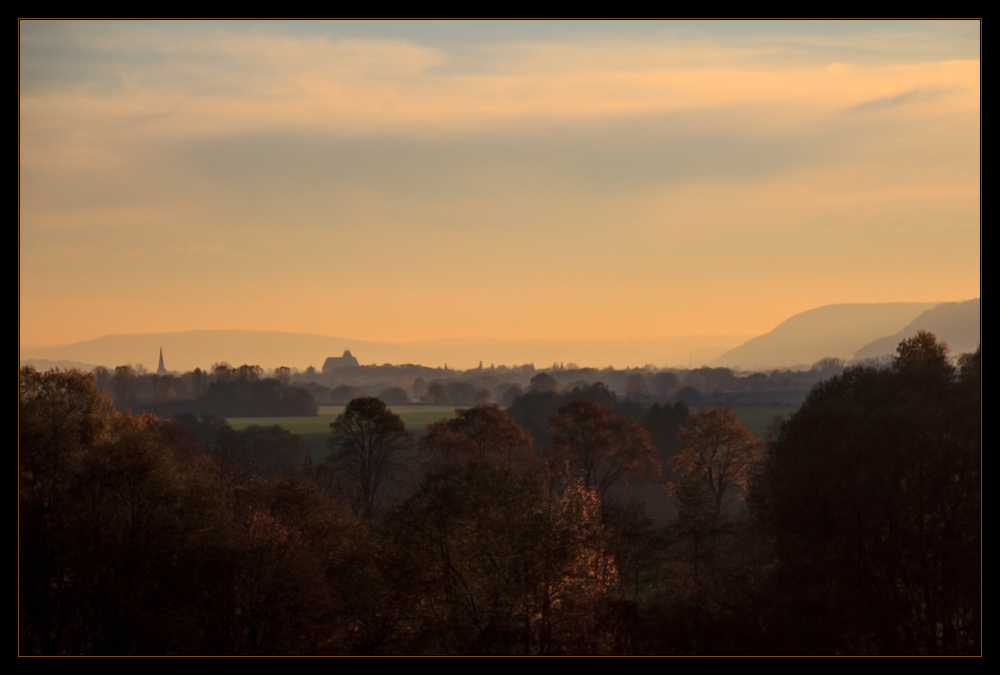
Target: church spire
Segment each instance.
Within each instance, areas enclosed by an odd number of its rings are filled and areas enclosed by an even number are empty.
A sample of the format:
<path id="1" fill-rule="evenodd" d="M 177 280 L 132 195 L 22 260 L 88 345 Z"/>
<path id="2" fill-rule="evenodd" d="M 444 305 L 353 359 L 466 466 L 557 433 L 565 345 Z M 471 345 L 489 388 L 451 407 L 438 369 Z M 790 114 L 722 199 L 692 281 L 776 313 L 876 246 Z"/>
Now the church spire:
<path id="1" fill-rule="evenodd" d="M 157 375 L 165 375 L 169 372 L 165 369 L 162 348 L 160 346 L 159 362 L 157 370 Z"/>

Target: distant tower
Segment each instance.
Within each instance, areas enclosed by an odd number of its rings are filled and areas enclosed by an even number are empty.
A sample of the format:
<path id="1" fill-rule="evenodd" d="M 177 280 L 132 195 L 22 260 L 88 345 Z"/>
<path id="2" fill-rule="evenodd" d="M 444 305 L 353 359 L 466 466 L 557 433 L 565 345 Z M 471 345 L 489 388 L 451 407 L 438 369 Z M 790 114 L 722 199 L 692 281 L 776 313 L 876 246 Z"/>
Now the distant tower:
<path id="1" fill-rule="evenodd" d="M 157 372 L 158 375 L 167 375 L 168 371 L 165 369 L 162 350 L 162 347 L 160 347 L 159 362 Z"/>

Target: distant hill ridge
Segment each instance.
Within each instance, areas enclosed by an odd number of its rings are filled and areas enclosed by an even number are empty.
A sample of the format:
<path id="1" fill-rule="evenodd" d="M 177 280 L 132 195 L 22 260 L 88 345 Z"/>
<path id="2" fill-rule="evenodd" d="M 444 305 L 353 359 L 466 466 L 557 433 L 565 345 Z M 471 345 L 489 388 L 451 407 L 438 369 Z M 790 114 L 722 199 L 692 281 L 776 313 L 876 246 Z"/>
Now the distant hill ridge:
<path id="1" fill-rule="evenodd" d="M 869 358 L 895 352 L 899 342 L 922 330 L 930 332 L 948 344 L 953 355 L 975 351 L 981 339 L 981 300 L 978 298 L 963 302 L 952 302 L 942 303 L 922 313 L 903 329 L 892 335 L 880 338 L 866 345 L 853 354 L 855 359 Z"/>
<path id="2" fill-rule="evenodd" d="M 746 370 L 763 370 L 811 365 L 823 358 L 832 357 L 848 360 L 871 357 L 894 352 L 899 342 L 921 329 L 929 330 L 946 342 L 956 341 L 952 351 L 971 351 L 976 345 L 969 347 L 971 336 L 979 334 L 979 299 L 958 303 L 853 303 L 828 305 L 794 315 L 770 331 L 728 351 L 712 362 L 712 366 L 739 367 Z"/>
<path id="3" fill-rule="evenodd" d="M 280 366 L 321 368 L 326 359 L 351 350 L 361 364 L 408 363 L 437 367 L 447 364 L 458 369 L 474 368 L 479 362 L 512 365 L 531 363 L 542 369 L 557 361 L 593 367 L 663 366 L 696 367 L 707 365 L 762 371 L 778 368 L 808 367 L 823 358 L 861 359 L 894 353 L 899 342 L 920 330 L 928 330 L 950 345 L 953 355 L 974 350 L 980 339 L 981 302 L 978 298 L 964 302 L 839 304 L 829 305 L 795 314 L 762 336 L 705 335 L 638 340 L 505 340 L 482 338 L 456 338 L 398 343 L 387 343 L 300 333 L 242 330 L 201 330 L 161 333 L 108 335 L 63 346 L 22 346 L 19 363 L 31 363 L 42 369 L 56 365 L 92 368 L 95 364 L 111 367 L 128 363 L 154 366 L 162 346 L 167 370 L 183 371 L 225 360 L 234 365 L 256 364 L 268 369 Z"/>
<path id="4" fill-rule="evenodd" d="M 747 339 L 748 335 L 701 335 L 639 340 L 508 340 L 481 338 L 455 338 L 397 343 L 378 342 L 300 333 L 242 330 L 196 330 L 180 332 L 105 335 L 94 339 L 61 346 L 21 346 L 20 362 L 77 362 L 111 367 L 129 363 L 155 368 L 161 346 L 167 371 L 180 371 L 209 367 L 213 362 L 226 361 L 234 365 L 255 364 L 268 369 L 283 365 L 303 369 L 311 365 L 319 371 L 328 357 L 339 357 L 348 349 L 363 365 L 390 363 L 397 364 L 414 363 L 432 367 L 473 368 L 479 364 L 514 365 L 533 363 L 540 368 L 551 366 L 556 361 L 603 368 L 612 365 L 619 368 L 653 363 L 661 367 L 668 365 L 700 366 Z"/>

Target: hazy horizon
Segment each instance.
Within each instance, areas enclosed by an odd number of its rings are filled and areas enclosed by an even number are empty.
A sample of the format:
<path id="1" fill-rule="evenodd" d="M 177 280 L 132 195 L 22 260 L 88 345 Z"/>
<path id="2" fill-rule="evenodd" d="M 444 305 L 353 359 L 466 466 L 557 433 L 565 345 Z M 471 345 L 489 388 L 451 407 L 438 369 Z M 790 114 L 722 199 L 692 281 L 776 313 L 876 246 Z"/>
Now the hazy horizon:
<path id="1" fill-rule="evenodd" d="M 785 368 L 806 369 L 828 357 L 849 361 L 892 354 L 900 341 L 921 330 L 929 330 L 950 347 L 953 356 L 975 350 L 981 339 L 981 304 L 978 298 L 959 303 L 858 303 L 829 305 L 793 315 L 761 336 L 687 336 L 641 340 L 500 340 L 485 338 L 451 338 L 406 342 L 373 342 L 344 337 L 276 331 L 210 330 L 108 335 L 62 346 L 21 345 L 21 363 L 37 363 L 41 369 L 54 362 L 65 367 L 105 365 L 144 364 L 161 349 L 172 370 L 189 370 L 222 361 L 260 365 L 266 369 L 285 366 L 303 370 L 349 350 L 365 365 L 414 364 L 463 370 L 481 366 L 531 364 L 543 369 L 552 364 L 571 364 L 566 367 L 627 368 L 652 366 L 659 368 L 729 367 L 739 371 L 759 372 Z"/>
<path id="2" fill-rule="evenodd" d="M 839 303 L 959 301 L 981 296 L 981 30 L 979 21 L 661 22 L 149 22 L 19 21 L 19 346 L 66 345 L 109 335 L 216 330 L 282 331 L 396 344 L 441 340 L 613 341 L 676 340 L 690 336 L 760 336 L 802 311 Z"/>
<path id="3" fill-rule="evenodd" d="M 274 331 L 225 330 L 221 331 L 192 331 L 110 335 L 66 345 L 22 345 L 22 361 L 71 361 L 111 367 L 127 363 L 149 365 L 156 362 L 161 347 L 168 370 L 184 371 L 222 361 L 258 364 L 269 370 L 281 365 L 303 370 L 311 365 L 320 370 L 326 357 L 339 356 L 348 349 L 365 365 L 399 364 L 410 363 L 434 367 L 443 366 L 463 370 L 477 367 L 479 363 L 511 366 L 532 363 L 539 368 L 549 368 L 554 362 L 575 363 L 582 367 L 642 367 L 651 363 L 659 367 L 702 366 L 752 336 L 684 336 L 645 340 L 498 340 L 486 338 L 447 338 L 407 342 L 365 341 L 344 337 Z"/>

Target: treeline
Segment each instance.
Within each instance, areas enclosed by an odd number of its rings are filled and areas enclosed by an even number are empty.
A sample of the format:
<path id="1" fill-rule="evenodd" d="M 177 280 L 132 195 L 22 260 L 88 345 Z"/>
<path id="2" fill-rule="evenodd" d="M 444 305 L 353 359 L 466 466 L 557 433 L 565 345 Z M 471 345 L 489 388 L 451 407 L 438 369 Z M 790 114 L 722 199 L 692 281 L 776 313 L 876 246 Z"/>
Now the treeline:
<path id="1" fill-rule="evenodd" d="M 851 367 L 814 388 L 801 409 L 767 440 L 756 438 L 724 408 L 690 414 L 680 405 L 641 407 L 599 385 L 525 393 L 506 412 L 493 405 L 475 406 L 430 426 L 419 442 L 380 398 L 356 397 L 332 426 L 327 461 L 314 467 L 293 435 L 276 428 L 234 432 L 223 420 L 187 415 L 168 423 L 152 414 L 116 413 L 90 373 L 20 370 L 19 473 L 20 651 L 32 654 L 972 654 L 981 651 L 981 357 L 978 351 L 951 365 L 934 337 L 922 333 L 902 344 L 891 368 Z M 641 501 L 617 499 L 614 484 L 656 481 L 665 473 L 679 513 L 667 528 L 653 529 Z M 675 451 L 664 453 L 649 432 L 652 416 L 662 416 Z"/>
<path id="2" fill-rule="evenodd" d="M 180 376 L 147 373 L 141 366 L 134 369 L 131 365 L 118 366 L 112 371 L 103 367 L 96 368 L 93 373 L 99 390 L 112 396 L 116 408 L 120 410 L 150 411 L 167 418 L 186 413 L 201 416 L 230 417 L 268 417 L 311 416 L 317 414 L 316 402 L 308 390 L 291 384 L 291 369 L 277 368 L 271 377 L 265 377 L 262 367 L 247 365 L 238 367 L 222 362 L 214 364 L 208 372 L 197 368 Z"/>
<path id="3" fill-rule="evenodd" d="M 496 403 L 504 407 L 509 406 L 516 397 L 528 391 L 570 391 L 600 383 L 619 396 L 647 404 L 683 402 L 688 405 L 699 405 L 711 397 L 723 401 L 722 394 L 731 394 L 806 391 L 821 380 L 840 374 L 846 368 L 843 360 L 828 357 L 806 370 L 775 370 L 769 373 L 738 373 L 729 368 L 661 369 L 651 365 L 641 368 L 613 369 L 581 368 L 575 364 L 555 364 L 548 368 L 536 369 L 534 365 L 480 367 L 464 371 L 408 365 L 355 366 L 336 368 L 326 373 L 310 370 L 292 375 L 293 381 L 311 392 L 319 404 L 343 405 L 359 396 L 377 396 L 391 405 L 414 403 L 466 406 Z"/>
<path id="4" fill-rule="evenodd" d="M 112 396 L 117 410 L 150 410 L 167 419 L 181 413 L 227 417 L 275 417 L 316 415 L 317 405 L 344 405 L 357 397 L 374 396 L 393 406 L 417 404 L 466 407 L 494 403 L 508 408 L 518 396 L 536 392 L 569 392 L 600 384 L 616 395 L 645 405 L 679 403 L 692 407 L 709 405 L 738 405 L 747 393 L 804 392 L 818 382 L 843 372 L 844 361 L 824 358 L 809 370 L 738 374 L 728 368 L 701 368 L 686 370 L 661 370 L 651 366 L 623 370 L 567 367 L 555 363 L 550 369 L 536 370 L 533 365 L 478 368 L 462 371 L 411 365 L 351 366 L 320 374 L 311 368 L 301 373 L 284 366 L 267 373 L 258 365 L 233 366 L 222 361 L 205 370 L 198 368 L 180 375 L 148 373 L 142 366 L 97 367 L 93 371 L 99 390 Z"/>

